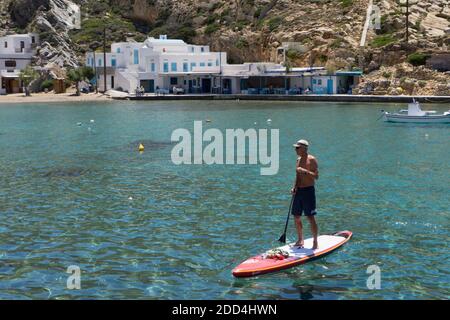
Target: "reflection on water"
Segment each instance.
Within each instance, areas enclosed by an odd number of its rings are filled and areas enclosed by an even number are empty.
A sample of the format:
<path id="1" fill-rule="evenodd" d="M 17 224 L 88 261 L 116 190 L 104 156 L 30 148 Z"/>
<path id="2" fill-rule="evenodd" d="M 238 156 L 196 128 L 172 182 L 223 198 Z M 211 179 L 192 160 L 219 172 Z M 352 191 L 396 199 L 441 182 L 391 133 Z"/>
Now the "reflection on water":
<path id="1" fill-rule="evenodd" d="M 89 169 L 80 168 L 74 167 L 70 167 L 68 168 L 56 168 L 49 171 L 43 174 L 43 177 L 51 177 L 49 178 L 56 177 L 78 177 L 82 175 L 87 174 L 89 173 Z"/>
<path id="2" fill-rule="evenodd" d="M 378 110 L 387 106 L 310 103 L 229 102 L 204 101 L 198 102 L 119 103 L 80 105 L 16 105 L 0 107 L 0 192 L 0 299 L 138 298 L 155 299 L 399 299 L 448 298 L 449 260 L 447 247 L 449 203 L 450 145 L 448 137 L 449 126 L 401 126 L 377 122 Z M 311 144 L 311 153 L 318 157 L 321 176 L 317 184 L 318 212 L 317 218 L 322 234 L 348 229 L 354 232 L 352 240 L 339 250 L 324 258 L 289 270 L 248 279 L 234 279 L 231 274 L 232 268 L 248 257 L 278 245 L 288 208 L 295 156 L 291 145 L 300 138 L 307 138 Z M 228 166 L 173 165 L 170 160 L 172 130 L 179 128 L 192 128 L 194 120 L 212 119 L 209 126 L 224 130 L 228 128 L 266 128 L 268 118 L 272 119 L 271 128 L 280 128 L 280 170 L 277 176 L 259 176 L 259 166 L 242 165 Z M 366 288 L 367 267 L 373 263 L 381 268 L 381 290 L 370 290 Z M 82 271 L 81 290 L 66 290 L 67 268 L 77 264 Z M 288 231 L 288 242 L 296 239 L 292 223 Z M 142 154 L 136 150 L 140 142 L 147 148 Z M 91 118 L 96 120 L 88 126 L 77 126 L 77 122 L 88 123 Z"/>

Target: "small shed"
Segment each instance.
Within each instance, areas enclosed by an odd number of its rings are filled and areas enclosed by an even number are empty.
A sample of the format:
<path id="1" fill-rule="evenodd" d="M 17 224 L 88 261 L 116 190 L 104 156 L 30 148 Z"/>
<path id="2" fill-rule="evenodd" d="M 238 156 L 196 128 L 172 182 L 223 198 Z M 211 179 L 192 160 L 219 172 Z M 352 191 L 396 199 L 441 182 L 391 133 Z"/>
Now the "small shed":
<path id="1" fill-rule="evenodd" d="M 53 80 L 53 89 L 55 94 L 59 94 L 67 92 L 66 91 L 65 80 L 62 78 L 57 78 Z"/>

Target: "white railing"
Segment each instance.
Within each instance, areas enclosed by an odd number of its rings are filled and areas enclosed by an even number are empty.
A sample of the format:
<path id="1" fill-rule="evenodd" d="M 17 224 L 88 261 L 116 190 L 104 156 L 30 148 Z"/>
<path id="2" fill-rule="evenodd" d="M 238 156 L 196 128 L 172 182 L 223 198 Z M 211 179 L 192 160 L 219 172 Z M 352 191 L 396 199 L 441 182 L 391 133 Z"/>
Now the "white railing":
<path id="1" fill-rule="evenodd" d="M 216 73 L 220 72 L 220 67 L 218 66 L 195 66 L 197 67 L 193 67 L 191 71 L 194 72 L 199 72 L 212 73 Z"/>

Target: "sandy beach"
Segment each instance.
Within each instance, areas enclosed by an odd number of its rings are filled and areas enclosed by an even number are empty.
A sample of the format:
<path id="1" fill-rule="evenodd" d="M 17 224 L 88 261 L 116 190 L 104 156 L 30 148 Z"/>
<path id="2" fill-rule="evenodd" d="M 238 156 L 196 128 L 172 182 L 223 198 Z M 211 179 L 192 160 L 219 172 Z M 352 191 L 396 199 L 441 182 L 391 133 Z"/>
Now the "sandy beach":
<path id="1" fill-rule="evenodd" d="M 109 96 L 101 94 L 92 93 L 86 94 L 82 94 L 79 96 L 74 95 L 74 92 L 69 92 L 60 94 L 48 93 L 34 93 L 28 97 L 21 93 L 20 94 L 16 94 L 0 95 L 0 104 L 21 103 L 29 103 L 62 102 L 87 102 L 110 101 L 111 99 Z"/>

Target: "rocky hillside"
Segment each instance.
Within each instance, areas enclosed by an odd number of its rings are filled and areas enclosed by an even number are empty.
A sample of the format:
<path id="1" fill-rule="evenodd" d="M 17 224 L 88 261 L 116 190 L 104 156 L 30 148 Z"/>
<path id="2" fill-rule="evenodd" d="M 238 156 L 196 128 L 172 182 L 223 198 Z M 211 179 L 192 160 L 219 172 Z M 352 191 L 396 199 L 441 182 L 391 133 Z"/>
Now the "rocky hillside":
<path id="1" fill-rule="evenodd" d="M 381 9 L 381 30 L 370 30 L 364 47 L 359 46 L 369 0 L 71 0 L 0 0 L 0 33 L 27 31 L 38 31 L 44 41 L 37 62 L 41 64 L 52 62 L 61 65 L 73 65 L 82 60 L 85 52 L 100 47 L 105 26 L 108 45 L 112 42 L 130 39 L 141 41 L 148 35 L 155 36 L 166 34 L 170 37 L 181 38 L 189 42 L 210 44 L 213 50 L 227 50 L 230 64 L 248 61 L 283 61 L 276 48 L 289 41 L 287 57 L 288 64 L 306 66 L 313 64 L 325 66 L 330 70 L 345 68 L 362 68 L 367 75 L 366 87 L 361 89 L 367 90 L 367 82 L 374 81 L 381 68 L 395 68 L 408 60 L 408 56 L 416 52 L 427 54 L 446 50 L 450 43 L 450 0 L 411 0 L 409 26 L 410 39 L 409 44 L 405 44 L 405 18 L 402 5 L 403 0 L 376 0 L 372 1 Z M 74 25 L 73 3 L 81 7 L 81 30 Z M 375 82 L 373 91 L 377 91 Z"/>

